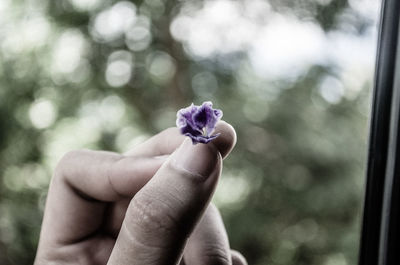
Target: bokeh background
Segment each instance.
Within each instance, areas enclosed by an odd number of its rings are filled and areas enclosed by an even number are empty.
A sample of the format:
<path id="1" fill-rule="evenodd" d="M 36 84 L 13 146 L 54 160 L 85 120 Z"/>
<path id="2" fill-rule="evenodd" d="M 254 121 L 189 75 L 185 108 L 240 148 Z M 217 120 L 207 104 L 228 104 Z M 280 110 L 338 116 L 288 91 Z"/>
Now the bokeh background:
<path id="1" fill-rule="evenodd" d="M 85 148 L 125 151 L 154 134 L 175 124 L 176 111 L 193 102 L 197 105 L 209 99 L 224 112 L 224 119 L 237 128 L 238 146 L 224 164 L 224 172 L 213 201 L 221 208 L 232 246 L 245 254 L 250 264 L 263 265 L 270 264 L 339 265 L 356 264 L 365 179 L 364 174 L 367 144 L 370 97 L 372 89 L 380 0 L 257 0 L 247 1 L 141 0 L 129 1 L 101 0 L 0 0 L 0 264 L 33 264 L 47 190 L 52 170 L 62 155 L 69 150 Z"/>

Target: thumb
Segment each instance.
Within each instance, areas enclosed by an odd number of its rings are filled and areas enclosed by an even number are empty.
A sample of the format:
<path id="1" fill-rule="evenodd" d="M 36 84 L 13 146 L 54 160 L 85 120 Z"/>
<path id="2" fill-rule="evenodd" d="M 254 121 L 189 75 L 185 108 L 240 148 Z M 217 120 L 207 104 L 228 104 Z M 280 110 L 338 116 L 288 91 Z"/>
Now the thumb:
<path id="1" fill-rule="evenodd" d="M 224 156 L 224 150 L 230 150 L 236 140 L 232 126 L 226 126 L 227 133 L 222 133 L 213 143 L 193 145 L 188 137 L 181 145 L 169 158 L 146 185 L 135 195 L 128 208 L 117 240 L 109 260 L 108 264 L 112 265 L 137 264 L 155 265 L 168 264 L 179 264 L 186 241 L 206 208 L 212 196 L 222 168 L 222 161 L 221 150 Z M 230 148 L 225 148 L 230 144 Z"/>

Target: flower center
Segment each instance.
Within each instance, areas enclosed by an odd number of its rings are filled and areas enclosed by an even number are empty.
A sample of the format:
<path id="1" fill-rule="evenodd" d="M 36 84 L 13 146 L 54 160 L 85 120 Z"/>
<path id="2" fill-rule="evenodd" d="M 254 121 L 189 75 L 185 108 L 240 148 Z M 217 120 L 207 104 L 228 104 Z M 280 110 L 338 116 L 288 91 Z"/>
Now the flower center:
<path id="1" fill-rule="evenodd" d="M 207 131 L 206 127 L 203 127 L 202 131 L 202 135 L 205 136 L 207 136 Z"/>

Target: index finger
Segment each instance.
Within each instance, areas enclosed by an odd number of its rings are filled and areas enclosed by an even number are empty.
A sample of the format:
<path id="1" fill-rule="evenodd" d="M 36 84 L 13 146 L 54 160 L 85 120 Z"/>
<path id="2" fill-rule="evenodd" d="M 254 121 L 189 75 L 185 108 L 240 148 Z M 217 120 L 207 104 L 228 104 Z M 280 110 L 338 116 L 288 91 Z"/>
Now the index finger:
<path id="1" fill-rule="evenodd" d="M 179 133 L 179 129 L 175 127 L 170 128 L 166 129 L 150 138 L 144 142 L 136 146 L 132 149 L 125 153 L 125 155 L 130 156 L 160 156 L 170 154 L 182 143 L 185 138 L 186 137 Z"/>
<path id="2" fill-rule="evenodd" d="M 137 146 L 133 149 L 124 154 L 128 156 L 134 155 L 132 156 L 157 156 L 171 154 L 182 143 L 185 138 L 180 132 L 178 128 L 174 127 L 165 130 L 154 136 L 141 144 Z M 218 137 L 213 141 L 217 141 L 219 146 L 221 147 L 221 156 L 224 158 L 230 153 L 233 147 L 236 143 L 236 134 L 234 128 L 228 123 L 222 120 L 216 124 L 216 126 L 214 134 L 222 133 L 227 134 L 227 133 L 232 134 L 225 137 Z M 227 139 L 233 139 L 233 146 L 232 142 L 228 142 Z"/>

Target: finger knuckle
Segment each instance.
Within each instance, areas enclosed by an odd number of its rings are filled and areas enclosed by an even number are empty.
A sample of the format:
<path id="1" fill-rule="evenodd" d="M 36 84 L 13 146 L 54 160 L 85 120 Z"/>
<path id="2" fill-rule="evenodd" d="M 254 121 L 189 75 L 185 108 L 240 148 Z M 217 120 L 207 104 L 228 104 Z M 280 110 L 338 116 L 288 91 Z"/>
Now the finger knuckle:
<path id="1" fill-rule="evenodd" d="M 158 199 L 153 196 L 147 196 L 146 194 L 142 194 L 145 196 L 137 196 L 132 200 L 127 212 L 127 217 L 134 230 L 134 234 L 138 234 L 145 236 L 146 238 L 157 237 L 161 235 L 166 236 L 173 235 L 176 231 L 179 226 L 178 221 L 172 213 L 174 212 L 171 206 L 166 202 Z"/>
<path id="2" fill-rule="evenodd" d="M 68 175 L 69 169 L 71 169 L 74 165 L 75 161 L 76 163 L 77 158 L 81 157 L 82 155 L 86 150 L 73 150 L 64 154 L 57 164 L 55 169 L 56 175 L 63 176 L 64 176 Z"/>
<path id="3" fill-rule="evenodd" d="M 219 246 L 208 245 L 203 251 L 203 256 L 205 260 L 205 264 L 220 265 L 227 265 L 231 264 L 231 262 L 229 252 Z"/>

